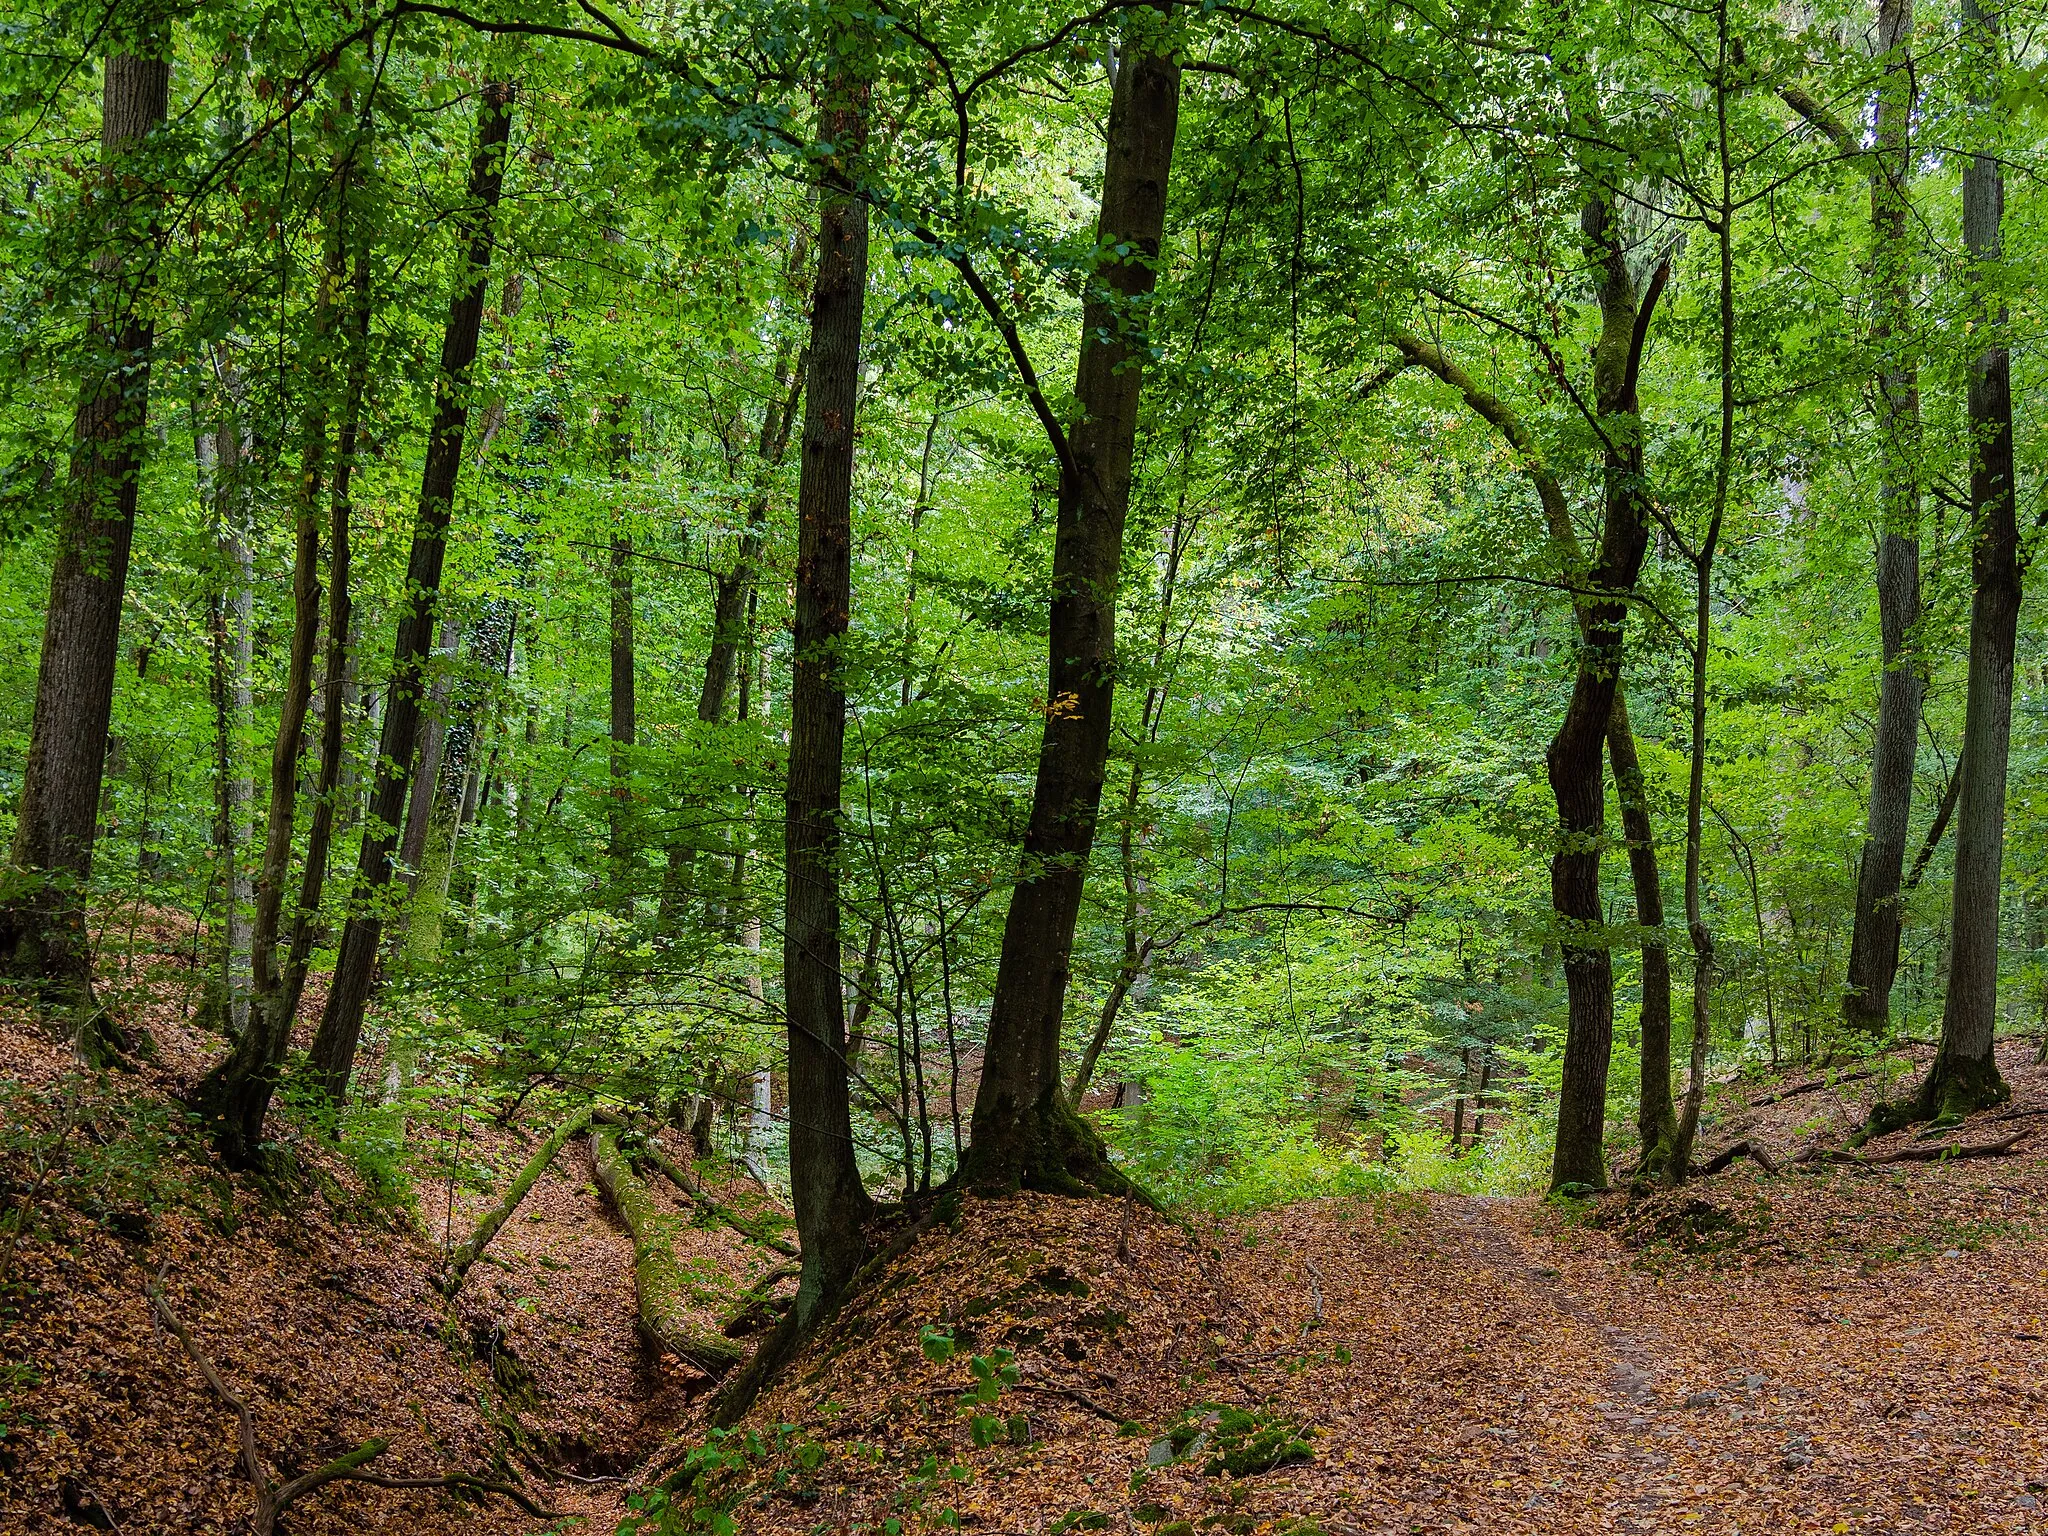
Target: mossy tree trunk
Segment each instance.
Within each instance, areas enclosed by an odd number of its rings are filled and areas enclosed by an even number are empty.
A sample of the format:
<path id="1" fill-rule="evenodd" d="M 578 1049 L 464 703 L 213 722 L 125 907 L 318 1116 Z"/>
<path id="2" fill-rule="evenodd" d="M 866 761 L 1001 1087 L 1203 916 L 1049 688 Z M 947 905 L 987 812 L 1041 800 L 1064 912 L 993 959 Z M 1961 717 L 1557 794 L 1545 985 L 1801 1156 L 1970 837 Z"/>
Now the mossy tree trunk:
<path id="1" fill-rule="evenodd" d="M 615 1129 L 605 1125 L 592 1132 L 591 1145 L 597 1182 L 634 1244 L 634 1276 L 640 1325 L 648 1338 L 659 1347 L 707 1376 L 720 1377 L 742 1360 L 744 1351 L 725 1338 L 697 1327 L 689 1320 L 692 1310 L 715 1304 L 718 1298 L 692 1283 L 674 1251 L 672 1232 L 684 1224 L 682 1217 L 661 1210 L 633 1169 Z"/>

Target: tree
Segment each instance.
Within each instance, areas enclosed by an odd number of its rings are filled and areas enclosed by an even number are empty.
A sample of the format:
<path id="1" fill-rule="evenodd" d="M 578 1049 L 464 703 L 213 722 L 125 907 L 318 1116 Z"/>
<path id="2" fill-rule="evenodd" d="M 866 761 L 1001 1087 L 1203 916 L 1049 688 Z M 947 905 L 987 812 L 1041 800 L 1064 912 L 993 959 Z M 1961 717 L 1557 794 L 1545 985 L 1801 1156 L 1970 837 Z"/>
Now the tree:
<path id="1" fill-rule="evenodd" d="M 41 986 L 50 1001 L 71 1012 L 75 1043 L 88 1060 L 103 1061 L 126 1037 L 94 1004 L 85 914 L 119 648 L 120 626 L 145 453 L 154 330 L 150 298 L 157 268 L 151 257 L 158 185 L 147 142 L 167 119 L 171 62 L 168 21 L 153 7 L 134 6 L 113 15 L 102 86 L 100 195 L 91 202 L 94 302 L 73 426 L 73 444 L 43 633 L 33 721 L 0 926 L 0 966 Z"/>
<path id="2" fill-rule="evenodd" d="M 1874 1106 L 1863 1137 L 1920 1119 L 1955 1124 L 1972 1111 L 2010 1097 L 1995 1058 L 2007 769 L 2011 737 L 2013 670 L 2022 585 L 2021 550 L 2017 526 L 2008 312 L 2000 295 L 2005 190 L 2002 161 L 1985 142 L 1991 135 L 2001 49 L 1999 17 L 1966 0 L 1962 16 L 1971 74 L 1972 125 L 1978 141 L 1964 166 L 1962 228 L 1968 260 L 1972 334 L 1985 339 L 1968 364 L 1972 578 L 1966 711 L 1961 761 L 1967 765 L 1958 802 L 1951 954 L 1938 1053 L 1911 1100 Z"/>
<path id="3" fill-rule="evenodd" d="M 1115 620 L 1145 359 L 1144 301 L 1156 285 L 1179 108 L 1181 67 L 1141 35 L 1118 63 L 1113 87 L 1096 243 L 1101 256 L 1087 288 L 1075 395 L 1081 419 L 1066 433 L 1044 418 L 1060 460 L 1045 713 L 1029 824 L 1005 926 L 964 1176 L 980 1187 L 1121 1187 L 1098 1142 L 1065 1099 L 1058 1054 L 1075 932 L 1107 765 L 1115 685 Z"/>
<path id="4" fill-rule="evenodd" d="M 434 631 L 443 565 L 470 404 L 470 388 L 494 243 L 496 213 L 504 182 L 515 86 L 500 76 L 482 89 L 465 202 L 457 223 L 458 278 L 447 318 L 434 386 L 435 405 L 400 616 L 371 804 L 357 870 L 354 906 L 345 926 L 326 1005 L 310 1054 L 312 1080 L 337 1104 L 346 1096 L 371 987 L 378 944 L 393 896 L 393 853 L 407 798 L 425 688 L 425 665 Z"/>

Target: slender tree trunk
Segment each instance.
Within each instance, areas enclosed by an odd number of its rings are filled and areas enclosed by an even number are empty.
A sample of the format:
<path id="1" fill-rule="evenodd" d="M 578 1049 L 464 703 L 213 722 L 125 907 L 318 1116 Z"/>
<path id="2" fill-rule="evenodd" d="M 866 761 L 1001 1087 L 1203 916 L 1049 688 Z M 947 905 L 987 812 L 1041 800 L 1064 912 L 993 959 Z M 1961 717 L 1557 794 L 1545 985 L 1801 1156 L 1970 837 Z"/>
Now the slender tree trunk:
<path id="1" fill-rule="evenodd" d="M 1646 789 L 1622 689 L 1617 686 L 1609 722 L 1608 751 L 1618 795 L 1634 888 L 1637 923 L 1641 930 L 1640 1081 L 1638 1128 L 1643 1153 L 1638 1177 L 1650 1179 L 1661 1175 L 1678 1129 L 1671 1082 L 1671 981 L 1660 875 Z"/>
<path id="2" fill-rule="evenodd" d="M 785 393 L 765 410 L 756 447 L 756 480 L 732 565 L 715 577 L 711 636 L 697 710 L 700 724 L 717 725 L 733 688 L 739 662 L 751 634 L 756 585 L 771 501 L 773 475 L 785 458 L 808 365 L 808 352 L 797 352 L 792 366 L 786 349 L 777 356 L 776 378 Z M 665 933 L 680 923 L 691 893 L 703 804 L 695 799 L 684 802 L 681 833 L 670 843 L 658 922 Z M 745 715 L 745 678 L 741 678 L 742 719 Z"/>
<path id="3" fill-rule="evenodd" d="M 444 661 L 428 685 L 425 706 L 418 727 L 419 745 L 406 803 L 406 817 L 397 857 L 408 886 L 415 889 L 426 856 L 448 738 L 450 706 L 456 687 L 456 669 L 461 643 L 461 626 L 452 616 L 442 619 L 432 653 Z M 407 921 L 402 914 L 396 921 Z"/>
<path id="4" fill-rule="evenodd" d="M 784 981 L 788 1034 L 791 1181 L 804 1267 L 792 1316 L 804 1327 L 833 1305 L 865 1255 L 862 1227 L 871 1205 L 853 1156 L 840 973 L 840 908 L 837 865 L 846 707 L 842 669 L 851 602 L 851 494 L 868 249 L 867 207 L 843 183 L 826 187 L 822 203 L 802 444 L 787 805 Z M 857 166 L 867 139 L 868 86 L 843 74 L 828 87 L 820 137 L 836 146 L 842 166 Z"/>
<path id="5" fill-rule="evenodd" d="M 1600 861 L 1605 832 L 1602 764 L 1620 666 L 1626 597 L 1634 587 L 1647 546 L 1649 514 L 1635 378 L 1662 268 L 1647 299 L 1638 299 L 1613 203 L 1604 193 L 1589 200 L 1581 220 L 1587 252 L 1598 275 L 1602 326 L 1594 360 L 1598 412 L 1605 437 L 1604 514 L 1600 550 L 1585 580 L 1589 596 L 1579 602 L 1580 643 L 1573 691 L 1564 721 L 1546 753 L 1548 776 L 1559 815 L 1559 843 L 1551 865 L 1552 892 L 1568 999 L 1568 1018 L 1551 1186 L 1605 1186 L 1604 1130 L 1613 1023 L 1613 977 L 1600 894 Z"/>
<path id="6" fill-rule="evenodd" d="M 1076 392 L 1081 418 L 1069 437 L 1061 470 L 1051 593 L 1047 703 L 1030 820 L 1004 929 L 984 1064 L 963 1177 L 985 1187 L 1123 1188 L 1097 1137 L 1066 1101 L 1058 1062 L 1064 1003 L 1087 864 L 1094 839 L 1111 733 L 1115 675 L 1115 617 L 1145 354 L 1144 343 L 1130 331 L 1142 326 L 1143 300 L 1155 287 L 1178 118 L 1181 70 L 1172 56 L 1138 52 L 1122 60 L 1113 85 L 1098 237 L 1107 253 L 1087 286 Z"/>
<path id="7" fill-rule="evenodd" d="M 1965 729 L 1960 761 L 1967 765 L 1958 805 L 1950 962 L 1940 1045 L 1907 1118 L 1953 1120 L 2011 1096 L 1995 1060 L 2004 820 L 2016 631 L 2022 593 L 2016 502 L 2008 317 L 2001 293 L 2003 166 L 1994 152 L 1975 151 L 1963 171 L 1963 227 L 1978 330 L 1987 343 L 1969 364 L 1968 415 L 1973 445 L 1971 474 L 1973 587 Z M 1978 76 L 1971 92 L 1978 140 L 1990 137 L 2001 49 L 1999 20 L 1973 0 L 1963 0 L 1962 20 L 1971 66 Z"/>
<path id="8" fill-rule="evenodd" d="M 1920 410 L 1917 365 L 1912 338 L 1912 249 L 1909 225 L 1910 125 L 1915 103 L 1912 0 L 1879 0 L 1877 39 L 1885 70 L 1877 97 L 1870 193 L 1874 320 L 1871 343 L 1881 353 L 1876 384 L 1880 463 L 1877 588 L 1884 669 L 1873 752 L 1867 834 L 1860 863 L 1843 1013 L 1851 1026 L 1877 1033 L 1886 1027 L 1901 935 L 1901 885 L 1926 670 L 1914 637 L 1922 616 L 1919 562 L 1920 484 Z"/>
<path id="9" fill-rule="evenodd" d="M 495 81 L 484 87 L 458 247 L 464 264 L 445 330 L 417 517 L 400 618 L 370 816 L 359 859 L 354 911 L 347 921 L 310 1065 L 315 1082 L 337 1103 L 345 1098 L 371 988 L 375 958 L 392 894 L 392 854 L 404 809 L 419 725 L 423 675 L 434 628 L 446 539 L 461 462 L 472 375 L 494 241 L 495 214 L 502 189 L 514 86 Z"/>
<path id="10" fill-rule="evenodd" d="M 611 791 L 608 822 L 609 850 L 618 887 L 613 897 L 622 917 L 632 917 L 633 901 L 627 824 L 631 811 L 631 755 L 637 736 L 633 544 L 623 505 L 615 516 L 615 530 L 610 545 L 609 718 Z M 622 395 L 613 397 L 609 451 L 614 481 L 624 482 L 630 475 L 631 435 L 625 424 L 628 399 Z"/>
<path id="11" fill-rule="evenodd" d="M 315 801 L 278 1006 L 287 1036 L 297 1015 L 318 922 L 339 803 L 345 794 L 346 724 L 354 702 L 355 632 L 351 590 L 350 496 L 368 369 L 368 335 L 371 297 L 368 239 L 360 237 L 355 256 L 354 299 L 331 497 L 324 690 L 326 698 Z"/>
<path id="12" fill-rule="evenodd" d="M 40 985 L 49 1001 L 73 1011 L 74 1043 L 95 1062 L 124 1041 L 116 1025 L 92 1006 L 91 958 L 85 915 L 119 647 L 119 628 L 144 454 L 153 330 L 150 318 L 155 262 L 135 258 L 154 242 L 154 194 L 146 184 L 129 189 L 123 164 L 166 119 L 171 52 L 167 30 L 154 29 L 109 55 L 103 73 L 100 194 L 92 205 L 100 225 L 94 302 L 39 662 L 34 711 L 11 858 L 15 893 L 0 911 L 0 969 Z"/>
<path id="13" fill-rule="evenodd" d="M 851 505 L 869 241 L 867 206 L 853 191 L 866 148 L 871 87 L 841 57 L 823 86 L 818 138 L 834 149 L 821 192 L 817 274 L 812 299 L 798 496 L 789 752 L 785 795 L 784 1002 L 787 1021 L 787 1100 L 791 1197 L 802 1253 L 798 1292 L 782 1324 L 712 1409 L 715 1422 L 732 1424 L 807 1335 L 836 1309 L 867 1254 L 864 1228 L 873 1208 L 857 1167 L 852 1135 L 842 980 L 838 859 L 846 710 L 843 672 L 851 602 Z M 841 34 L 840 47 L 858 46 L 850 35 Z"/>
<path id="14" fill-rule="evenodd" d="M 329 220 L 324 268 L 316 296 L 307 361 L 308 391 L 303 405 L 301 463 L 294 513 L 293 628 L 282 704 L 271 757 L 269 806 L 250 948 L 253 997 L 250 1026 L 238 1035 L 233 1050 L 202 1084 L 199 1099 L 215 1122 L 215 1141 L 229 1162 L 245 1167 L 255 1159 L 274 1082 L 289 1042 L 292 1014 L 287 1010 L 289 963 L 281 968 L 277 951 L 294 838 L 296 806 L 320 630 L 320 509 L 327 469 L 329 388 L 332 375 L 331 342 L 347 276 L 346 212 L 349 194 L 349 153 L 345 153 L 339 172 L 335 206 Z M 346 581 L 345 551 L 337 549 L 338 579 Z M 345 634 L 346 598 L 339 615 Z"/>

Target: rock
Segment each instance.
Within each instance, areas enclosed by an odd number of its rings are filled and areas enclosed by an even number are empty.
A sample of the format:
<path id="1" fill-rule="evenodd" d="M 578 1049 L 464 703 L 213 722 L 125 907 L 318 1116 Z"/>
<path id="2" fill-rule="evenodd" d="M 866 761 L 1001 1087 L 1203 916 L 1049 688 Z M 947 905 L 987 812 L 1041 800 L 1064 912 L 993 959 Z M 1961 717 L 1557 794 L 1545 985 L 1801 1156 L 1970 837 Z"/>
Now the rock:
<path id="1" fill-rule="evenodd" d="M 1172 1463 L 1175 1455 L 1173 1444 L 1170 1438 L 1162 1438 L 1153 1442 L 1148 1448 L 1145 1465 L 1150 1468 L 1162 1467 Z"/>
<path id="2" fill-rule="evenodd" d="M 1691 1409 L 1697 1409 L 1711 1407 L 1721 1403 L 1721 1394 L 1716 1390 L 1703 1390 L 1689 1395 L 1684 1401 L 1684 1407 Z"/>

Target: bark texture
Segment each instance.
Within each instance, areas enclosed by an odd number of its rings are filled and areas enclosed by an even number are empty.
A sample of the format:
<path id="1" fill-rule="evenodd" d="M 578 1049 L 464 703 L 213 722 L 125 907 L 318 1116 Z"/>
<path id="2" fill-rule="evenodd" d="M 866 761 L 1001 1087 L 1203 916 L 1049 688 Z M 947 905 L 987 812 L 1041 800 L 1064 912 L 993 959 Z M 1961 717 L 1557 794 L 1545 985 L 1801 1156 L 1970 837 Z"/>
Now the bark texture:
<path id="1" fill-rule="evenodd" d="M 1660 272 L 1647 303 L 1638 293 L 1612 199 L 1602 193 L 1588 200 L 1580 221 L 1587 255 L 1598 278 L 1602 326 L 1594 354 L 1595 394 L 1603 447 L 1603 532 L 1578 604 L 1580 636 L 1574 685 L 1566 715 L 1547 752 L 1547 771 L 1559 817 L 1558 844 L 1551 866 L 1551 884 L 1568 998 L 1568 1021 L 1551 1186 L 1605 1186 L 1604 1123 L 1613 1026 L 1613 977 L 1600 897 L 1600 865 L 1605 834 L 1603 756 L 1619 676 L 1626 605 L 1647 548 L 1649 517 L 1636 378 Z"/>
<path id="2" fill-rule="evenodd" d="M 353 911 L 346 924 L 310 1064 L 314 1082 L 337 1104 L 346 1096 L 372 983 L 377 949 L 393 896 L 393 850 L 405 807 L 420 718 L 425 667 L 434 630 L 446 538 L 461 464 L 473 370 L 494 242 L 495 216 L 502 189 L 515 88 L 496 81 L 484 87 L 458 247 L 462 267 L 446 324 L 435 388 L 435 414 L 430 433 L 370 809 L 357 872 Z"/>
<path id="3" fill-rule="evenodd" d="M 84 903 L 90 878 L 119 647 L 119 631 L 144 451 L 153 343 L 148 298 L 156 266 L 141 249 L 155 240 L 152 191 L 126 181 L 125 163 L 166 119 L 171 54 L 167 31 L 153 31 L 107 57 L 102 96 L 100 228 L 94 230 L 96 298 L 74 422 L 73 441 L 39 661 L 33 718 L 0 923 L 0 968 L 39 986 L 52 1004 L 75 1010 L 74 1039 L 89 1059 L 100 1059 L 122 1039 L 115 1025 L 94 1009 Z"/>
<path id="4" fill-rule="evenodd" d="M 1638 1126 L 1642 1155 L 1637 1177 L 1652 1180 L 1661 1174 L 1669 1159 L 1678 1129 L 1671 1083 L 1672 1010 L 1670 966 L 1660 874 L 1645 785 L 1623 692 L 1617 687 L 1609 723 L 1608 750 L 1622 816 L 1641 940 L 1640 1081 Z"/>
<path id="5" fill-rule="evenodd" d="M 977 1187 L 1123 1188 L 1098 1138 L 1065 1099 L 1058 1054 L 1075 929 L 1101 801 L 1112 722 L 1116 653 L 1115 619 L 1145 354 L 1145 301 L 1155 287 L 1178 118 L 1181 69 L 1171 56 L 1137 51 L 1120 62 L 1113 89 L 1097 240 L 1106 253 L 1086 286 L 1076 393 L 1081 417 L 1063 443 L 1050 612 L 1048 687 L 1031 815 L 1004 929 L 984 1063 L 963 1176 Z"/>

